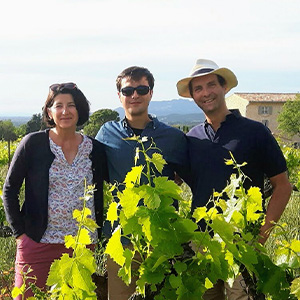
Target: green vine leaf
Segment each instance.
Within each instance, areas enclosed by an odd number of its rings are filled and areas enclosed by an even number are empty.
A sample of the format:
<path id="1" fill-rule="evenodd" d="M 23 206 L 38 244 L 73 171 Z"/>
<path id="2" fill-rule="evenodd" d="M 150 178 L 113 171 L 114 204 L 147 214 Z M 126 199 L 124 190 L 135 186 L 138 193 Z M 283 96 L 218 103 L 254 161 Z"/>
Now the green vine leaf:
<path id="1" fill-rule="evenodd" d="M 144 199 L 144 204 L 150 209 L 155 209 L 159 207 L 161 202 L 161 200 L 159 194 L 156 190 L 149 186 L 145 185 L 144 185 L 140 187 L 140 190 L 139 195 L 140 199 Z"/>
<path id="2" fill-rule="evenodd" d="M 116 202 L 112 202 L 109 206 L 107 214 L 107 220 L 111 222 L 111 226 L 113 226 L 114 222 L 118 220 L 118 203 Z"/>
<path id="3" fill-rule="evenodd" d="M 300 299 L 300 278 L 297 278 L 293 280 L 291 286 L 291 293 L 297 296 L 298 299 Z"/>
<path id="4" fill-rule="evenodd" d="M 123 247 L 121 243 L 121 229 L 119 225 L 113 233 L 112 236 L 109 240 L 106 247 L 105 253 L 110 255 L 110 256 L 115 262 L 121 266 L 123 266 L 125 262 L 124 251 Z"/>
<path id="5" fill-rule="evenodd" d="M 153 181 L 157 194 L 160 194 L 177 200 L 181 200 L 181 195 L 182 191 L 178 185 L 173 181 L 167 179 L 169 178 L 165 177 L 155 177 L 153 180 Z"/>
<path id="6" fill-rule="evenodd" d="M 128 172 L 125 178 L 124 182 L 128 188 L 132 188 L 137 184 L 139 184 L 143 169 L 143 166 L 136 166 L 132 168 L 130 172 Z"/>
<path id="7" fill-rule="evenodd" d="M 149 159 L 151 163 L 153 163 L 160 174 L 162 173 L 163 169 L 166 164 L 166 162 L 163 158 L 163 156 L 159 153 L 154 153 L 151 158 L 152 159 Z"/>
<path id="8" fill-rule="evenodd" d="M 118 192 L 118 194 L 119 202 L 123 209 L 126 218 L 129 218 L 135 214 L 138 208 L 139 201 L 141 200 L 139 195 L 139 191 L 141 190 L 134 188 L 127 188 L 122 191 L 124 192 Z"/>

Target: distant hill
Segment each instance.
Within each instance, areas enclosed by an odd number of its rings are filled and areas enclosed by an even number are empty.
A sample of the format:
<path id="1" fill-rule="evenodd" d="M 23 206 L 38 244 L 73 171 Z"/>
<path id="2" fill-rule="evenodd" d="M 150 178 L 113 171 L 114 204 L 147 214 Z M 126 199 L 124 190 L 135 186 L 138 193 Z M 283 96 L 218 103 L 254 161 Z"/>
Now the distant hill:
<path id="1" fill-rule="evenodd" d="M 200 113 L 195 113 L 193 114 L 172 114 L 165 116 L 158 116 L 158 119 L 163 122 L 170 125 L 182 125 L 193 126 L 200 123 L 201 121 L 202 123 L 205 119 L 204 115 Z"/>
<path id="2" fill-rule="evenodd" d="M 203 112 L 201 111 L 193 101 L 186 99 L 172 99 L 174 100 L 155 101 L 151 101 L 149 105 L 149 113 L 157 116 L 159 120 L 170 125 L 184 125 L 191 126 L 197 124 L 205 119 Z M 0 116 L 0 120 L 11 120 L 14 126 L 19 126 L 28 122 L 33 116 Z M 121 106 L 115 109 L 119 114 L 121 119 L 124 117 L 124 110 Z"/>
<path id="3" fill-rule="evenodd" d="M 159 120 L 166 123 L 170 125 L 180 124 L 187 125 L 194 125 L 206 119 L 205 118 L 203 113 L 196 105 L 193 101 L 186 99 L 172 99 L 174 100 L 156 101 L 151 101 L 149 105 L 149 113 L 157 116 Z M 124 110 L 121 106 L 115 109 L 119 114 L 122 119 L 124 116 Z"/>
<path id="4" fill-rule="evenodd" d="M 7 120 L 12 120 L 10 121 L 14 124 L 13 125 L 17 127 L 28 122 L 32 117 L 33 116 L 0 116 L 0 120 L 4 121 Z"/>

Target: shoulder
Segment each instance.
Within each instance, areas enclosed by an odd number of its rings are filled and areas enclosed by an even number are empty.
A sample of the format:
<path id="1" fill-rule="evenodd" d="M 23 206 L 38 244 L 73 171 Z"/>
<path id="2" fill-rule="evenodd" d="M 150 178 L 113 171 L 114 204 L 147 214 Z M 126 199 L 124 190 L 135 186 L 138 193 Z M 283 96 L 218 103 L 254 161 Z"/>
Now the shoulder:
<path id="1" fill-rule="evenodd" d="M 250 126 L 259 127 L 264 127 L 266 126 L 262 123 L 255 120 L 250 119 L 246 117 L 241 116 L 236 118 L 237 120 L 237 122 L 244 123 Z"/>
<path id="2" fill-rule="evenodd" d="M 48 132 L 50 131 L 48 129 L 46 130 L 30 133 L 24 136 L 21 141 L 21 144 L 35 144 L 43 141 L 47 141 L 49 136 Z"/>
<path id="3" fill-rule="evenodd" d="M 92 161 L 96 169 L 97 168 L 102 168 L 104 163 L 106 162 L 106 157 L 104 145 L 103 143 L 90 136 L 86 136 L 92 143 L 92 150 L 90 154 L 90 158 Z"/>
<path id="4" fill-rule="evenodd" d="M 204 123 L 201 123 L 191 128 L 187 134 L 188 137 L 194 137 L 198 138 L 205 137 L 204 134 L 205 132 L 204 127 Z"/>
<path id="5" fill-rule="evenodd" d="M 97 141 L 98 140 L 101 140 L 101 136 L 102 137 L 106 134 L 108 134 L 112 132 L 120 131 L 122 127 L 122 125 L 121 121 L 109 121 L 105 123 L 100 127 L 100 128 L 96 136 Z"/>
<path id="6" fill-rule="evenodd" d="M 239 123 L 247 128 L 248 128 L 249 131 L 252 131 L 258 135 L 261 134 L 273 135 L 272 134 L 269 128 L 262 123 L 245 117 L 241 117 L 237 119 Z"/>
<path id="7" fill-rule="evenodd" d="M 166 130 L 172 133 L 173 134 L 180 136 L 184 136 L 185 134 L 179 129 L 175 127 L 171 126 L 167 124 L 157 120 L 158 121 L 154 122 L 154 126 L 158 128 L 160 130 Z"/>
<path id="8" fill-rule="evenodd" d="M 109 130 L 114 128 L 118 128 L 122 126 L 122 121 L 109 121 L 105 123 L 101 126 L 100 131 L 101 129 L 105 130 Z"/>
<path id="9" fill-rule="evenodd" d="M 30 133 L 24 136 L 20 142 L 15 152 L 15 157 L 19 157 L 24 156 L 28 158 L 36 159 L 39 156 L 47 155 L 51 152 L 49 144 L 49 139 L 48 130 L 43 130 L 45 131 L 42 131 Z"/>
<path id="10" fill-rule="evenodd" d="M 97 139 L 90 136 L 85 136 L 92 142 L 93 148 L 94 149 L 99 150 L 103 150 L 104 148 L 104 147 L 103 143 L 98 140 Z"/>

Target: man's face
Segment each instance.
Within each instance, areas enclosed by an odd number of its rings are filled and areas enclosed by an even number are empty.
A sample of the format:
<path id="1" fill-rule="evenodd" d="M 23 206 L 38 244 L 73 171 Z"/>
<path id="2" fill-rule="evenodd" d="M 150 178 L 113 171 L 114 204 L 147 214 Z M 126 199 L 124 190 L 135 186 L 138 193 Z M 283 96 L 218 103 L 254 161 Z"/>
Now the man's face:
<path id="1" fill-rule="evenodd" d="M 125 116 L 129 119 L 136 117 L 144 116 L 148 118 L 148 106 L 151 99 L 152 98 L 153 90 L 149 90 L 149 92 L 145 95 L 140 95 L 137 90 L 134 91 L 132 95 L 128 96 L 123 95 L 122 92 L 122 88 L 129 87 L 133 87 L 135 88 L 139 86 L 145 86 L 149 87 L 149 85 L 148 81 L 146 77 L 142 77 L 139 81 L 134 81 L 129 78 L 123 78 L 121 82 L 121 91 L 117 93 L 119 97 L 125 111 Z"/>
<path id="2" fill-rule="evenodd" d="M 225 95 L 226 85 L 221 86 L 218 80 L 217 75 L 213 74 L 202 76 L 194 78 L 191 83 L 192 85 L 192 92 L 193 98 L 196 104 L 202 109 L 204 113 L 208 115 L 212 113 L 217 112 L 225 108 L 226 110 Z"/>

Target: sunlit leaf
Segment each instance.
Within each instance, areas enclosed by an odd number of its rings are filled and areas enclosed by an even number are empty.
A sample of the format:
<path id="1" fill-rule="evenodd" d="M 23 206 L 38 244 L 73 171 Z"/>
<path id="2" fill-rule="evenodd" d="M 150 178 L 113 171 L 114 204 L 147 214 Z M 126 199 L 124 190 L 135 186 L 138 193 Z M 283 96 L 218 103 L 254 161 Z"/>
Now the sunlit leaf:
<path id="1" fill-rule="evenodd" d="M 125 259 L 124 254 L 123 256 L 124 250 L 121 241 L 121 228 L 119 227 L 117 227 L 108 242 L 105 251 L 105 253 L 109 254 L 110 256 L 115 262 L 121 266 L 125 263 Z"/>
<path id="2" fill-rule="evenodd" d="M 107 220 L 111 222 L 111 226 L 113 226 L 114 221 L 117 221 L 118 219 L 118 210 L 117 212 L 118 203 L 114 202 L 112 202 L 109 206 L 107 214 Z"/>
<path id="3" fill-rule="evenodd" d="M 124 213 L 127 218 L 129 218 L 134 215 L 138 208 L 139 201 L 141 200 L 141 199 L 138 193 L 140 191 L 133 188 L 131 189 L 127 187 L 123 192 L 118 194 L 119 196 L 120 201 L 120 205 L 122 206 Z"/>
<path id="4" fill-rule="evenodd" d="M 208 218 L 207 217 L 207 208 L 205 207 L 199 207 L 195 209 L 193 213 L 193 218 L 195 218 L 196 222 L 198 222 L 202 219 Z"/>
<path id="5" fill-rule="evenodd" d="M 125 178 L 124 183 L 125 183 L 127 187 L 131 188 L 132 186 L 133 188 L 136 183 L 140 184 L 141 173 L 142 175 L 143 166 L 135 166 L 133 167 L 132 167 L 131 171 L 127 173 L 126 177 Z"/>
<path id="6" fill-rule="evenodd" d="M 300 240 L 292 240 L 291 243 L 291 247 L 290 245 L 291 250 L 295 252 L 300 253 Z"/>
<path id="7" fill-rule="evenodd" d="M 154 153 L 151 158 L 150 161 L 150 162 L 154 164 L 156 169 L 157 169 L 160 174 L 161 174 L 165 164 L 166 164 L 166 162 L 163 158 L 163 156 L 159 153 Z"/>
<path id="8" fill-rule="evenodd" d="M 297 278 L 293 280 L 290 288 L 291 289 L 291 293 L 297 296 L 298 299 L 300 299 L 300 278 Z"/>
<path id="9" fill-rule="evenodd" d="M 72 248 L 74 249 L 76 244 L 75 239 L 72 235 L 68 235 L 66 236 L 65 237 L 65 244 L 66 248 Z"/>

